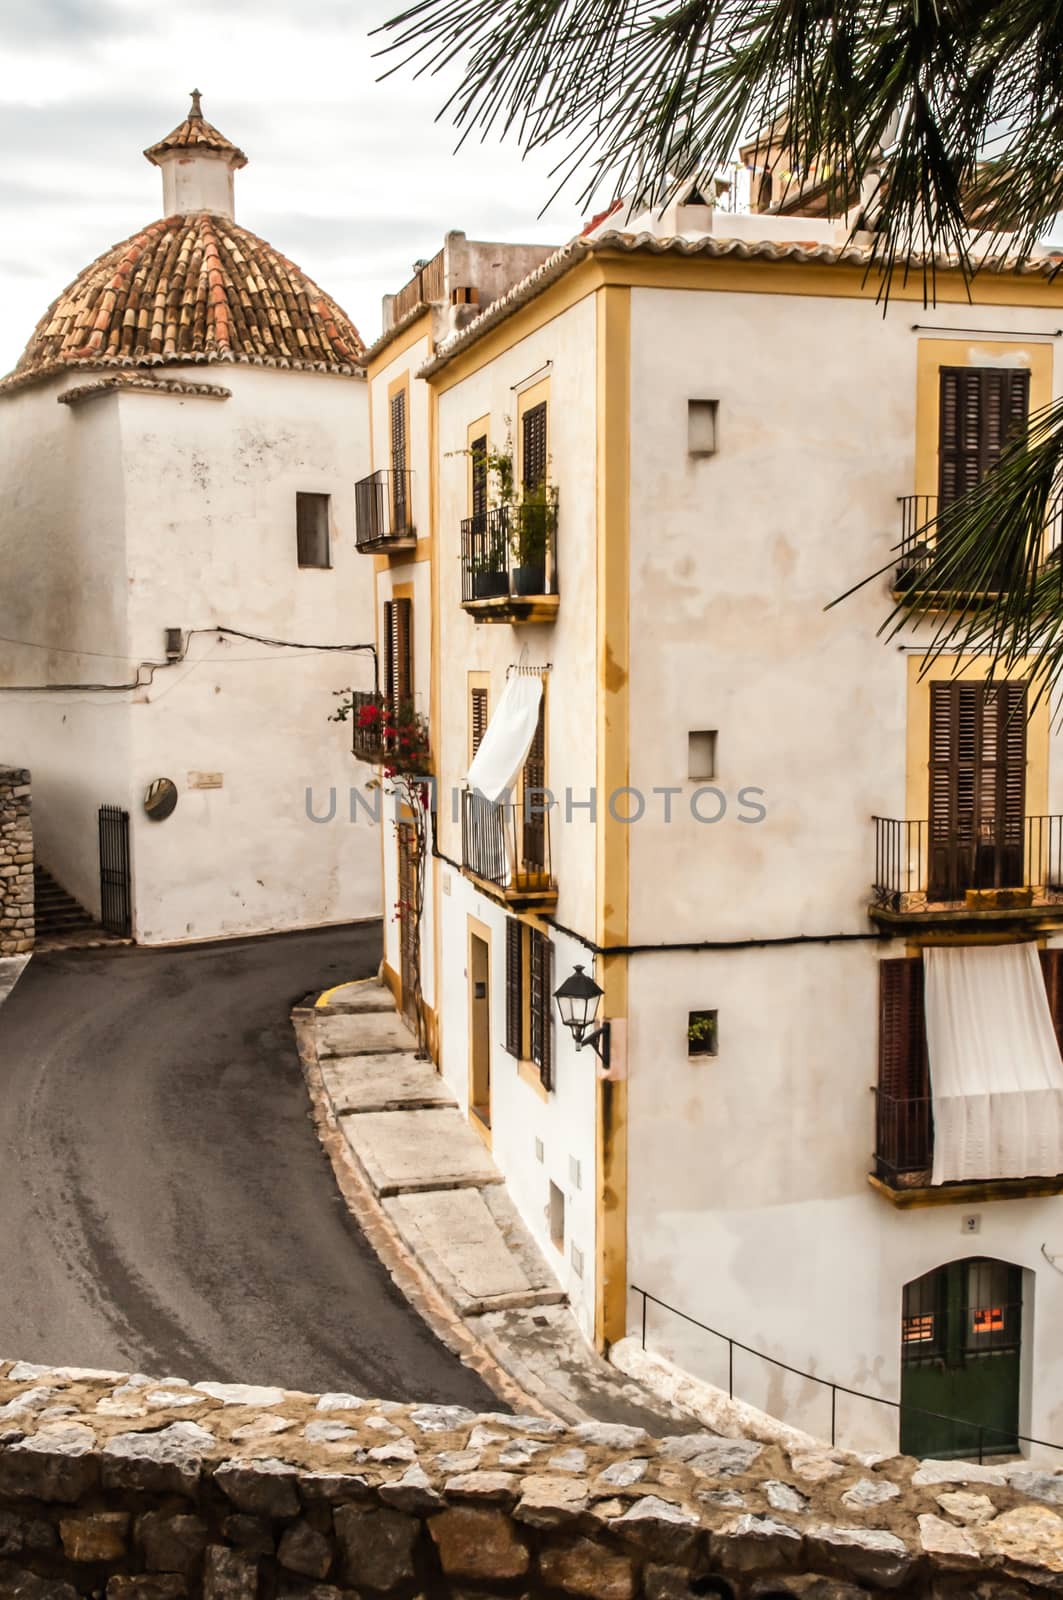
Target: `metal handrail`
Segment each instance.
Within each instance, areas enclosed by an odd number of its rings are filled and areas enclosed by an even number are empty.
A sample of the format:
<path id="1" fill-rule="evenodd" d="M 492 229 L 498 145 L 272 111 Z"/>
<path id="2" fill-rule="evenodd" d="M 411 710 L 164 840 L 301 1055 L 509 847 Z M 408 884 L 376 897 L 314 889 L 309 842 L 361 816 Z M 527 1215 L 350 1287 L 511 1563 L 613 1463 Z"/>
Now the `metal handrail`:
<path id="1" fill-rule="evenodd" d="M 1063 893 L 1063 814 L 1046 814 L 997 819 L 984 834 L 980 826 L 947 830 L 939 836 L 926 819 L 897 819 L 874 815 L 871 820 L 875 828 L 875 875 L 872 887 L 873 903 L 886 909 L 904 910 L 918 897 L 934 904 L 963 903 L 966 888 L 1028 888 L 1051 900 Z M 934 868 L 935 853 L 947 852 L 956 858 L 955 872 Z"/>
<path id="2" fill-rule="evenodd" d="M 901 517 L 901 535 L 895 579 L 895 586 L 901 590 L 917 587 L 930 568 L 937 540 L 953 506 L 963 507 L 964 500 L 942 502 L 937 494 L 897 496 Z M 1044 565 L 1058 552 L 1063 541 L 1063 499 L 1054 499 L 1049 506 L 1041 535 L 1040 564 Z M 967 592 L 958 579 L 949 586 L 954 592 Z"/>
<path id="3" fill-rule="evenodd" d="M 370 550 L 395 542 L 406 543 L 416 538 L 412 515 L 412 471 L 405 469 L 381 469 L 356 482 L 355 487 L 356 541 L 359 550 Z"/>
<path id="4" fill-rule="evenodd" d="M 950 1416 L 889 1398 L 870 1394 L 802 1370 L 759 1351 L 704 1323 L 632 1283 L 629 1288 L 634 1293 L 642 1296 L 641 1345 L 646 1350 L 647 1302 L 651 1303 L 727 1343 L 729 1368 L 728 1397 L 734 1399 L 734 1350 L 740 1350 L 800 1378 L 814 1382 L 831 1390 L 831 1447 L 837 1444 L 837 1395 L 842 1394 L 888 1407 L 900 1413 L 930 1418 L 967 1429 L 976 1429 L 978 1434 L 978 1462 L 982 1464 L 986 1432 L 1001 1434 L 1007 1438 L 1042 1448 L 1063 1451 L 1063 1445 L 1020 1434 L 1014 1431 Z"/>

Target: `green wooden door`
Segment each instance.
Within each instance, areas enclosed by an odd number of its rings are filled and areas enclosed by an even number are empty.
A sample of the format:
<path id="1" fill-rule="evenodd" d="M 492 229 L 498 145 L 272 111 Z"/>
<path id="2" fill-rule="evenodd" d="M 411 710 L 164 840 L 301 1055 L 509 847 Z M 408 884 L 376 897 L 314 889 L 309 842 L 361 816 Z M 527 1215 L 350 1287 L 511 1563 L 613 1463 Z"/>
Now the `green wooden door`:
<path id="1" fill-rule="evenodd" d="M 937 1269 L 905 1286 L 902 1322 L 902 1362 L 900 1447 L 903 1453 L 941 1458 L 968 1458 L 1017 1452 L 1021 1345 L 1021 1268 L 986 1258 L 970 1258 Z"/>

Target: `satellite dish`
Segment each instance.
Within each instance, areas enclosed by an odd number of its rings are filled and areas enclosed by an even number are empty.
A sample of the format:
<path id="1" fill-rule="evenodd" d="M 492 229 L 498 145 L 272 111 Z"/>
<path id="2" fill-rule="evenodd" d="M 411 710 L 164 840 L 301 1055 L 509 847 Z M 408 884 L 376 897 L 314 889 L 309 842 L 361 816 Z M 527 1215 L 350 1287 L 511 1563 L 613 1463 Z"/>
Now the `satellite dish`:
<path id="1" fill-rule="evenodd" d="M 178 798 L 178 790 L 173 781 L 167 778 L 158 778 L 149 785 L 144 796 L 144 810 L 150 819 L 157 822 L 164 820 L 172 814 L 176 806 Z"/>

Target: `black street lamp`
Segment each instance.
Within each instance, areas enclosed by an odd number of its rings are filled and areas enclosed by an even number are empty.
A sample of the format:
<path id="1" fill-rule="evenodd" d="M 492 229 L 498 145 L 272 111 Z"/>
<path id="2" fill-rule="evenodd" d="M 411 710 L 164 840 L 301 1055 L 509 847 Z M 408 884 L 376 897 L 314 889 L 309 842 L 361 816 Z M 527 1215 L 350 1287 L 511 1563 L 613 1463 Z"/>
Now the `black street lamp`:
<path id="1" fill-rule="evenodd" d="M 594 1028 L 603 991 L 591 976 L 587 975 L 582 965 L 577 964 L 573 972 L 554 992 L 562 1022 L 573 1035 L 577 1051 L 590 1044 L 607 1070 L 610 1063 L 610 1024 L 607 1019 Z"/>

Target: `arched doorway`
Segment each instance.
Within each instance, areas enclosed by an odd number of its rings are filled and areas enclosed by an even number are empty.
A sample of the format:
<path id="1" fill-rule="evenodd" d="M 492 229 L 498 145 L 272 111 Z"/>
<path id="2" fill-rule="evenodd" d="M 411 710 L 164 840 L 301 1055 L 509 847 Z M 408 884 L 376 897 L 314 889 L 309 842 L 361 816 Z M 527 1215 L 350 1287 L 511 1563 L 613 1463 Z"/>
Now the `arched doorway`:
<path id="1" fill-rule="evenodd" d="M 980 1455 L 1015 1454 L 1018 1448 L 1022 1313 L 1022 1269 L 1006 1262 L 978 1257 L 948 1263 L 907 1284 L 903 1290 L 900 1449 L 906 1454 L 944 1458 L 976 1458 Z"/>

